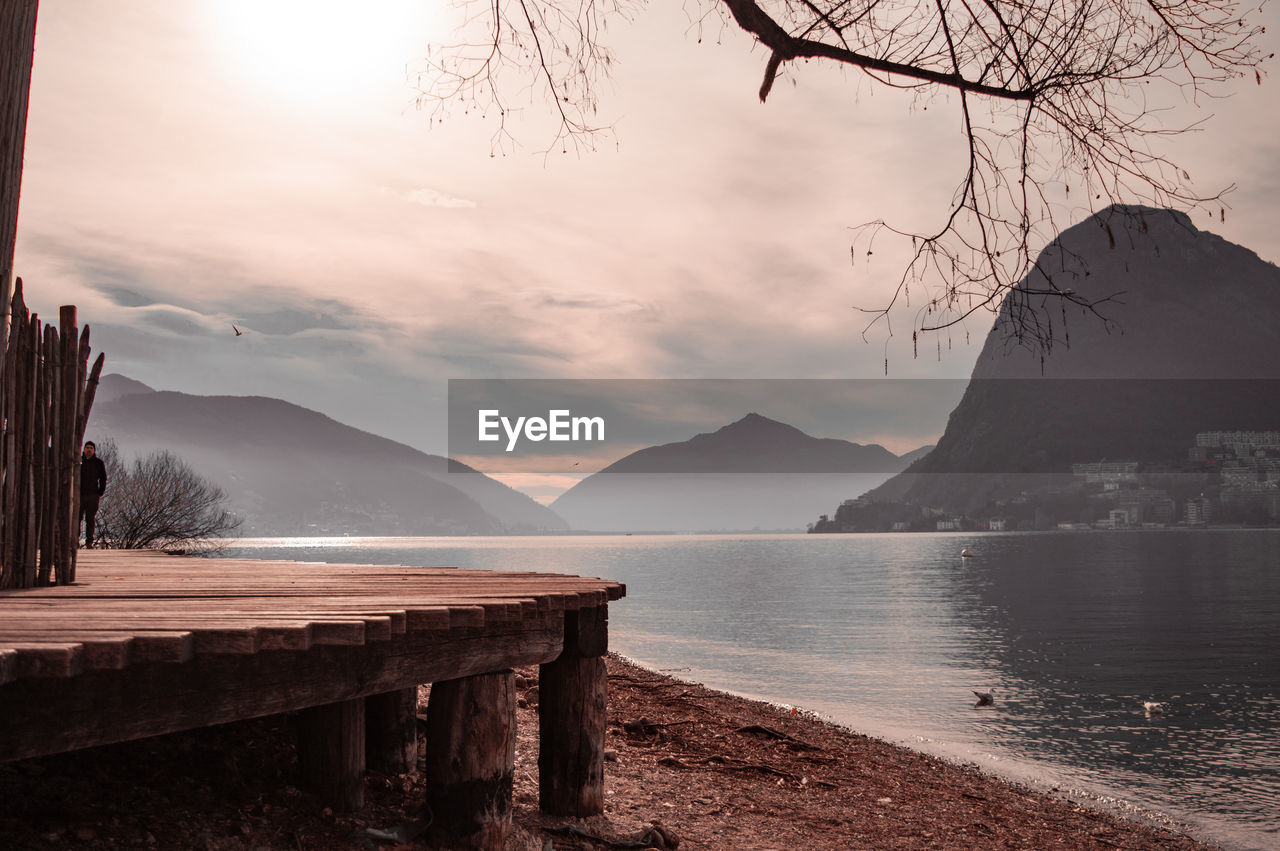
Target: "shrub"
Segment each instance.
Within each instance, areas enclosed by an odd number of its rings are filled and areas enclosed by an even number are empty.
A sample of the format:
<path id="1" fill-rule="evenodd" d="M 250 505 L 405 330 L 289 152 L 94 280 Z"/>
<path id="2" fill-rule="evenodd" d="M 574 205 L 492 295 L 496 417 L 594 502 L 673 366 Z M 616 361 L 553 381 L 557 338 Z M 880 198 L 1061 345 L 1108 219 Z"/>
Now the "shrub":
<path id="1" fill-rule="evenodd" d="M 225 509 L 226 495 L 221 489 L 196 473 L 183 459 L 168 451 L 158 451 L 137 459 L 127 468 L 119 458 L 113 441 L 104 440 L 97 447 L 107 465 L 108 486 L 97 516 L 98 537 L 109 546 L 128 549 L 143 548 L 178 550 L 207 548 L 213 539 L 225 536 L 239 527 L 240 519 Z"/>

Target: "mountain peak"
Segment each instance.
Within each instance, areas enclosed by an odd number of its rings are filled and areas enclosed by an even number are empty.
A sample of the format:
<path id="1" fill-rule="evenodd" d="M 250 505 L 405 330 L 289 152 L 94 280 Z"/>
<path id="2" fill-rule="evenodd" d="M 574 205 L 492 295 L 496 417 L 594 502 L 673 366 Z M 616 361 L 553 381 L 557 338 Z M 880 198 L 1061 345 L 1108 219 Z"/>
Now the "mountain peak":
<path id="1" fill-rule="evenodd" d="M 1094 213 L 1091 217 L 1075 227 L 1080 227 L 1092 221 L 1105 222 L 1114 217 L 1122 217 L 1140 222 L 1153 223 L 1165 223 L 1188 229 L 1193 232 L 1198 232 L 1190 217 L 1185 213 L 1179 210 L 1138 205 L 1116 203 Z M 1064 233 L 1072 229 L 1068 228 Z"/>
<path id="2" fill-rule="evenodd" d="M 686 440 L 639 449 L 585 479 L 560 496 L 551 506 L 576 528 L 596 530 L 661 530 L 692 531 L 801 528 L 808 517 L 832 503 L 860 494 L 906 466 L 905 461 L 877 444 L 863 445 L 844 440 L 815 438 L 793 426 L 753 412 L 729 424 Z M 800 512 L 807 506 L 814 506 L 809 516 Z"/>
<path id="3" fill-rule="evenodd" d="M 152 393 L 156 392 L 153 388 L 141 382 L 118 373 L 111 373 L 101 377 L 95 397 L 95 403 L 107 403 L 128 395 Z"/>
<path id="4" fill-rule="evenodd" d="M 600 472 L 613 473 L 675 473 L 698 474 L 856 472 L 894 472 L 902 467 L 897 457 L 879 445 L 862 445 L 843 440 L 815 438 L 795 427 L 753 412 L 712 432 L 699 433 L 688 440 L 644 448 L 616 461 Z"/>
<path id="5" fill-rule="evenodd" d="M 1073 463 L 1119 458 L 1164 464 L 1179 463 L 1199 432 L 1218 430 L 1267 430 L 1280 420 L 1280 399 L 1271 389 L 1280 372 L 1275 355 L 1280 339 L 1280 270 L 1248 249 L 1195 227 L 1182 212 L 1113 206 L 1063 232 L 1041 255 L 1037 268 L 1019 287 L 1045 291 L 1051 284 L 1096 301 L 1102 318 L 1072 304 L 1046 311 L 1056 342 L 1046 355 L 1010 344 L 1008 321 L 1012 309 L 1007 299 L 976 363 L 968 386 L 936 448 L 905 474 L 886 483 L 872 498 L 968 511 L 1032 488 L 1028 475 L 1070 475 Z"/>
<path id="6" fill-rule="evenodd" d="M 720 428 L 712 434 L 719 435 L 750 434 L 796 437 L 810 437 L 806 433 L 795 427 L 751 411 L 741 419 Z"/>
<path id="7" fill-rule="evenodd" d="M 1280 318 L 1280 283 L 1275 266 L 1260 259 L 1254 252 L 1195 226 L 1185 213 L 1115 204 L 1064 230 L 1041 254 L 1034 269 L 1005 300 L 976 364 L 972 378 L 1138 378 L 1142 379 L 1233 378 L 1274 378 L 1280 375 L 1274 355 Z M 1053 341 L 1048 353 L 1018 344 L 1017 333 L 1027 305 L 1039 310 L 1040 332 Z M 1026 294 L 1055 289 L 1071 292 L 1097 309 Z"/>

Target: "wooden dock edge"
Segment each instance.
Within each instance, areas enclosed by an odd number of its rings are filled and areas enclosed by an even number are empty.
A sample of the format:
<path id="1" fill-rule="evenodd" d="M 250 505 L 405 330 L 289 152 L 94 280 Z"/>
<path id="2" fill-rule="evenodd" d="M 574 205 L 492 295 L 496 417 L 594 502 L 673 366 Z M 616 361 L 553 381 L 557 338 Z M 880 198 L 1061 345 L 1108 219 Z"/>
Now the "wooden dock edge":
<path id="1" fill-rule="evenodd" d="M 539 574 L 532 587 L 505 594 L 476 594 L 476 572 L 457 571 L 464 593 L 449 595 L 447 605 L 397 605 L 378 587 L 360 602 L 325 597 L 325 604 L 291 616 L 278 600 L 264 604 L 239 599 L 239 613 L 209 616 L 206 605 L 195 632 L 180 630 L 182 606 L 165 592 L 162 614 L 140 614 L 132 632 L 71 617 L 60 632 L 52 621 L 45 635 L 31 622 L 8 638 L 20 651 L 0 649 L 0 718 L 0 763 L 270 715 L 298 712 L 300 780 L 337 810 L 357 810 L 363 805 L 365 768 L 397 773 L 413 768 L 417 755 L 417 686 L 432 683 L 426 780 L 434 840 L 452 848 L 499 848 L 510 831 L 515 725 L 514 667 L 540 665 L 540 804 L 547 813 L 580 817 L 604 812 L 603 756 L 607 680 L 603 658 L 608 648 L 608 602 L 626 593 L 621 584 Z M 102 601 L 115 585 L 65 590 L 91 598 L 92 612 L 112 608 Z M 40 592 L 23 592 L 21 611 L 43 605 Z"/>

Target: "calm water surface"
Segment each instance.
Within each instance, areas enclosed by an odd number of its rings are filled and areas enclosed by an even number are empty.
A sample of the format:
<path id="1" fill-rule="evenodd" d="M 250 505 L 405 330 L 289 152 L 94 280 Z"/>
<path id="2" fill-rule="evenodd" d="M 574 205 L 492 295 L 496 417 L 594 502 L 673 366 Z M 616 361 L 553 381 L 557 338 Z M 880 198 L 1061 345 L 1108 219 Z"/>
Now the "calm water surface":
<path id="1" fill-rule="evenodd" d="M 611 648 L 640 661 L 727 690 L 811 709 L 860 731 L 977 764 L 1017 779 L 1079 791 L 1190 821 L 1199 835 L 1241 848 L 1280 848 L 1280 531 L 1154 531 L 1108 533 L 438 538 L 242 539 L 226 556 L 564 572 L 625 581 L 628 597 L 611 606 Z M 994 692 L 995 706 L 976 709 L 971 689 Z M 1164 717 L 1146 718 L 1143 700 L 1165 702 Z M 960 559 L 962 546 L 977 552 L 977 558 Z"/>

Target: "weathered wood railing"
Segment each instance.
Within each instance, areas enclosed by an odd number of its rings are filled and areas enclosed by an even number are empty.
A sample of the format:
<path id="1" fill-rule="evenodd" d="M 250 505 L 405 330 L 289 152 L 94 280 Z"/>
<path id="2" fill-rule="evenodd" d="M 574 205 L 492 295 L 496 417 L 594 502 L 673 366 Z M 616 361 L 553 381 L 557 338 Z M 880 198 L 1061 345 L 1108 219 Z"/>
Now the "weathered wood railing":
<path id="1" fill-rule="evenodd" d="M 18 279 L 12 299 L 11 321 L 0 364 L 0 527 L 0 587 L 15 588 L 74 582 L 79 529 L 78 502 L 80 448 L 104 360 L 101 354 L 89 370 L 89 327 L 77 330 L 75 306 L 60 307 L 58 327 L 42 324 L 37 315 L 29 313 L 23 299 L 22 280 Z"/>

